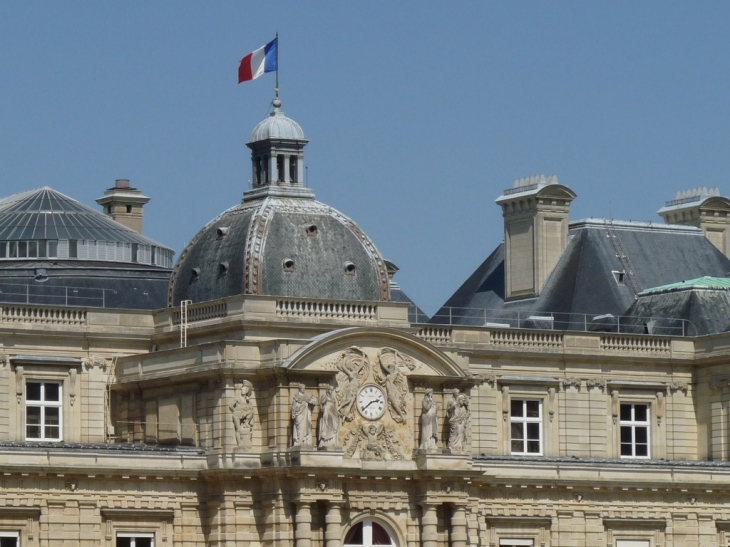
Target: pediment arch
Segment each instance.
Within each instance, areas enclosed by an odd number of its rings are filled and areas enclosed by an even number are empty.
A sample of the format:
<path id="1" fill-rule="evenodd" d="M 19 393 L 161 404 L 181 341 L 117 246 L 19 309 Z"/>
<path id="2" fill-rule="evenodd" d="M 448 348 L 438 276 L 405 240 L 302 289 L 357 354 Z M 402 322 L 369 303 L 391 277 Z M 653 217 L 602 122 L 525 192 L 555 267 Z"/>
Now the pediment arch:
<path id="1" fill-rule="evenodd" d="M 411 376 L 432 376 L 457 379 L 466 377 L 464 370 L 442 351 L 429 343 L 417 337 L 399 330 L 384 328 L 359 328 L 353 327 L 330 332 L 312 339 L 307 345 L 297 351 L 283 363 L 281 367 L 291 370 L 316 370 L 329 371 L 328 365 L 334 356 L 351 348 L 356 348 L 374 356 L 383 351 L 395 351 L 407 356 L 415 362 Z"/>

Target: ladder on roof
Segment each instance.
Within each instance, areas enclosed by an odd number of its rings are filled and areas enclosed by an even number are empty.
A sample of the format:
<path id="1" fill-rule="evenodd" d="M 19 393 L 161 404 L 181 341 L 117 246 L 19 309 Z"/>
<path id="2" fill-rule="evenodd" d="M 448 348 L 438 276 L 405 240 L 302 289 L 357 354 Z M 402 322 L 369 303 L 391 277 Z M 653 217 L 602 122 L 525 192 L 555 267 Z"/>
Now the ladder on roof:
<path id="1" fill-rule="evenodd" d="M 180 347 L 183 348 L 187 346 L 188 315 L 188 305 L 192 304 L 192 300 L 182 300 L 180 303 Z"/>
<path id="2" fill-rule="evenodd" d="M 611 218 L 607 222 L 609 237 L 613 245 L 616 255 L 620 262 L 625 273 L 625 282 L 633 293 L 635 299 L 640 291 L 641 293 L 641 285 L 638 279 L 638 277 L 622 244 L 619 236 Z"/>

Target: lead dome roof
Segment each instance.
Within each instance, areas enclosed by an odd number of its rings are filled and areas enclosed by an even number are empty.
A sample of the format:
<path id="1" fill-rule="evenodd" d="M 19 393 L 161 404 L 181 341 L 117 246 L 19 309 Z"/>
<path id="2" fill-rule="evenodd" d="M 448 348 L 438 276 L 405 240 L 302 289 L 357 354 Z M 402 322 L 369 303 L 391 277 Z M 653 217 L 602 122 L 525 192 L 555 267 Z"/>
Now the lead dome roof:
<path id="1" fill-rule="evenodd" d="M 267 118 L 261 121 L 255 128 L 252 133 L 251 140 L 253 142 L 271 139 L 305 140 L 304 133 L 299 124 L 284 114 L 280 109 L 281 102 L 276 99 L 273 103 L 275 107 Z"/>
<path id="2" fill-rule="evenodd" d="M 183 250 L 172 274 L 168 297 L 169 306 L 177 306 L 183 299 L 199 302 L 245 294 L 357 301 L 381 301 L 390 299 L 389 281 L 384 260 L 371 240 L 354 221 L 336 210 L 314 199 L 314 193 L 303 185 L 303 149 L 307 142 L 300 126 L 282 113 L 280 100 L 274 99 L 272 114 L 257 126 L 248 145 L 252 152 L 252 165 L 254 178 L 258 170 L 259 180 L 255 180 L 253 189 L 245 192 L 242 202 L 226 211 L 205 226 Z M 281 155 L 285 161 L 276 161 Z"/>

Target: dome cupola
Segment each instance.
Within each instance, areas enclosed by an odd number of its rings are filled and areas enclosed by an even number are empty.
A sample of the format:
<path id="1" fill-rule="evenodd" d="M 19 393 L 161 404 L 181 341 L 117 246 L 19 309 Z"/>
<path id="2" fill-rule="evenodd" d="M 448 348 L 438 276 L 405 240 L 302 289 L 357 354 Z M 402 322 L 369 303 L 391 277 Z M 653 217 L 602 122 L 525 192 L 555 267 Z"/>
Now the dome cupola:
<path id="1" fill-rule="evenodd" d="M 177 306 L 183 299 L 199 302 L 245 294 L 356 301 L 390 301 L 389 281 L 385 262 L 373 243 L 355 222 L 333 208 L 315 200 L 314 192 L 304 185 L 303 148 L 308 143 L 299 124 L 284 115 L 277 97 L 270 115 L 256 126 L 249 144 L 252 162 L 252 189 L 245 192 L 241 203 L 224 212 L 201 230 L 182 252 L 173 272 L 169 289 L 169 306 Z"/>

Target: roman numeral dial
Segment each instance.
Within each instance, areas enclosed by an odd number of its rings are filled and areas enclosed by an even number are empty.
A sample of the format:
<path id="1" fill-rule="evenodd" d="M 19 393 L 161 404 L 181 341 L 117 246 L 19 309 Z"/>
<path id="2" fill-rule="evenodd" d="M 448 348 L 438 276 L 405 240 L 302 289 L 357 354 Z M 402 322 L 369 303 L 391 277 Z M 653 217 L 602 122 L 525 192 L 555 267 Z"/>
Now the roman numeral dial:
<path id="1" fill-rule="evenodd" d="M 359 392 L 357 400 L 357 408 L 360 414 L 365 418 L 371 420 L 379 419 L 385 413 L 386 400 L 384 392 L 379 386 L 373 385 L 366 385 Z"/>

